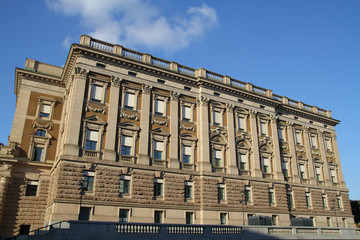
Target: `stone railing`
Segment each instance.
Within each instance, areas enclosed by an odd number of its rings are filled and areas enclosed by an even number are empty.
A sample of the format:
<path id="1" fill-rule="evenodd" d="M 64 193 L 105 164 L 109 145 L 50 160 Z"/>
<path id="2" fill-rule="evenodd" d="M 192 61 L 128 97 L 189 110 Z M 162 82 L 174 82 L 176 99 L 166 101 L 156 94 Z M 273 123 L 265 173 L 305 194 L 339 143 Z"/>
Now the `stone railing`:
<path id="1" fill-rule="evenodd" d="M 153 66 L 179 73 L 187 76 L 199 78 L 200 77 L 216 82 L 222 83 L 260 95 L 264 96 L 283 104 L 317 114 L 332 118 L 331 111 L 322 109 L 315 106 L 313 106 L 278 95 L 272 93 L 272 90 L 259 87 L 254 85 L 230 78 L 230 77 L 212 72 L 202 68 L 198 69 L 195 69 L 162 59 L 154 57 L 148 54 L 146 54 L 122 47 L 123 46 L 108 43 L 90 37 L 86 35 L 82 35 L 80 39 L 80 44 L 88 46 L 98 50 L 111 53 L 137 61 L 149 64 Z"/>

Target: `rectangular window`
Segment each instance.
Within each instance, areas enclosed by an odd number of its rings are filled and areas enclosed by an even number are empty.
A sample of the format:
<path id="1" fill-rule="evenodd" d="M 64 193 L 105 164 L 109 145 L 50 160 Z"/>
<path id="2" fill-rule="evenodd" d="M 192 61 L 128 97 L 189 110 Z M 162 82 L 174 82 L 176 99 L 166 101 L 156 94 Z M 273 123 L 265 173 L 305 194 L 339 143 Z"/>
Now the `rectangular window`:
<path id="1" fill-rule="evenodd" d="M 220 118 L 221 120 L 221 115 L 219 114 L 222 114 L 218 111 L 215 111 L 214 109 L 213 114 L 213 124 L 219 126 L 217 125 L 221 125 L 221 121 Z"/>
<path id="2" fill-rule="evenodd" d="M 322 179 L 321 168 L 319 167 L 315 167 L 316 177 L 318 181 L 322 181 Z"/>
<path id="3" fill-rule="evenodd" d="M 193 189 L 192 182 L 185 182 L 185 199 L 192 199 L 193 197 Z"/>
<path id="4" fill-rule="evenodd" d="M 293 208 L 294 204 L 293 203 L 293 196 L 292 191 L 287 191 L 287 199 L 289 208 Z"/>
<path id="5" fill-rule="evenodd" d="M 224 201 L 225 199 L 225 185 L 223 184 L 218 184 L 218 200 L 220 201 Z"/>
<path id="6" fill-rule="evenodd" d="M 28 235 L 30 232 L 31 225 L 20 225 L 20 227 L 19 234 L 22 235 Z"/>
<path id="7" fill-rule="evenodd" d="M 263 167 L 264 173 L 270 173 L 270 163 L 268 158 L 264 157 L 262 158 L 263 160 Z"/>
<path id="8" fill-rule="evenodd" d="M 191 108 L 188 106 L 183 106 L 183 120 L 186 121 L 191 121 Z"/>
<path id="9" fill-rule="evenodd" d="M 328 151 L 332 151 L 331 140 L 330 139 L 326 139 L 325 142 L 326 146 L 326 150 Z"/>
<path id="10" fill-rule="evenodd" d="M 32 159 L 30 160 L 35 161 L 41 161 L 43 160 L 43 156 L 44 148 L 40 147 L 35 147 L 33 148 Z"/>
<path id="11" fill-rule="evenodd" d="M 322 194 L 322 201 L 323 209 L 327 209 L 327 202 L 326 195 L 324 194 Z"/>
<path id="12" fill-rule="evenodd" d="M 272 225 L 277 225 L 277 215 L 272 215 Z"/>
<path id="13" fill-rule="evenodd" d="M 85 187 L 85 191 L 88 191 L 92 192 L 93 191 L 94 181 L 95 172 L 89 171 L 84 171 L 83 180 L 83 186 Z"/>
<path id="14" fill-rule="evenodd" d="M 288 177 L 289 175 L 287 164 L 288 163 L 283 161 L 281 162 L 282 170 L 282 171 L 285 177 Z"/>
<path id="15" fill-rule="evenodd" d="M 295 138 L 296 144 L 301 145 L 302 145 L 302 140 L 301 133 L 299 132 L 295 132 Z"/>
<path id="16" fill-rule="evenodd" d="M 158 141 L 154 141 L 154 159 L 162 160 L 163 158 L 163 142 Z"/>
<path id="17" fill-rule="evenodd" d="M 270 188 L 268 191 L 269 200 L 269 204 L 270 206 L 275 205 L 275 200 L 274 189 Z"/>
<path id="18" fill-rule="evenodd" d="M 347 227 L 347 225 L 346 218 L 342 218 L 343 226 L 343 227 Z"/>
<path id="19" fill-rule="evenodd" d="M 261 135 L 265 136 L 266 134 L 267 136 L 267 123 L 265 122 L 260 122 L 260 131 Z"/>
<path id="20" fill-rule="evenodd" d="M 337 195 L 337 199 L 338 207 L 340 210 L 343 210 L 341 196 L 339 195 Z"/>
<path id="21" fill-rule="evenodd" d="M 25 196 L 35 196 L 37 195 L 38 181 L 34 181 L 28 180 L 26 188 Z"/>
<path id="22" fill-rule="evenodd" d="M 126 92 L 124 98 L 124 107 L 128 109 L 134 109 L 135 107 L 135 95 L 134 93 Z"/>
<path id="23" fill-rule="evenodd" d="M 306 205 L 309 209 L 311 206 L 311 204 L 310 193 L 306 192 L 308 193 L 305 193 L 306 201 Z"/>
<path id="24" fill-rule="evenodd" d="M 225 225 L 227 222 L 227 213 L 220 213 L 220 223 L 221 225 Z"/>
<path id="25" fill-rule="evenodd" d="M 91 87 L 91 91 L 90 100 L 94 102 L 100 103 L 102 102 L 103 92 L 103 87 L 98 85 L 92 85 Z"/>
<path id="26" fill-rule="evenodd" d="M 44 118 L 49 118 L 51 109 L 51 106 L 47 104 L 41 104 L 40 106 L 39 113 L 39 117 Z"/>
<path id="27" fill-rule="evenodd" d="M 155 101 L 155 114 L 158 115 L 163 116 L 164 114 L 164 107 L 165 105 L 163 100 L 157 99 Z"/>
<path id="28" fill-rule="evenodd" d="M 238 120 L 238 130 L 243 131 L 246 129 L 245 119 L 244 117 L 240 117 L 239 115 Z"/>
<path id="29" fill-rule="evenodd" d="M 192 153 L 191 155 L 192 150 L 190 146 L 183 146 L 183 163 L 188 163 L 186 164 L 192 163 L 191 157 Z"/>
<path id="30" fill-rule="evenodd" d="M 332 182 L 333 183 L 337 183 L 337 180 L 336 173 L 334 169 L 330 169 L 330 174 Z"/>
<path id="31" fill-rule="evenodd" d="M 215 167 L 221 167 L 222 165 L 222 154 L 220 150 L 214 150 L 214 161 Z"/>
<path id="32" fill-rule="evenodd" d="M 240 170 L 247 170 L 247 156 L 245 154 L 239 153 L 240 165 Z"/>
<path id="33" fill-rule="evenodd" d="M 281 141 L 285 141 L 285 129 L 281 128 L 279 128 L 278 131 L 279 140 Z"/>
<path id="34" fill-rule="evenodd" d="M 97 146 L 99 133 L 98 131 L 91 130 L 87 130 L 87 134 L 86 138 L 85 147 L 86 150 L 96 151 L 97 150 Z"/>
<path id="35" fill-rule="evenodd" d="M 123 194 L 130 194 L 130 181 L 131 177 L 127 175 L 121 175 L 120 180 L 120 193 Z"/>
<path id="36" fill-rule="evenodd" d="M 163 221 L 163 211 L 154 211 L 154 223 L 156 223 L 161 224 Z"/>
<path id="37" fill-rule="evenodd" d="M 162 197 L 163 195 L 163 179 L 156 178 L 154 181 L 154 196 L 157 197 Z"/>
<path id="38" fill-rule="evenodd" d="M 325 218 L 327 219 L 327 226 L 330 227 L 331 227 L 331 218 L 329 217 Z"/>
<path id="39" fill-rule="evenodd" d="M 91 210 L 93 208 L 89 207 L 81 207 L 80 210 L 78 220 L 90 221 L 88 220 L 90 220 Z"/>
<path id="40" fill-rule="evenodd" d="M 194 213 L 192 212 L 186 212 L 186 224 L 193 224 Z"/>
<path id="41" fill-rule="evenodd" d="M 249 187 L 245 187 L 244 192 L 245 204 L 251 203 L 251 188 Z"/>
<path id="42" fill-rule="evenodd" d="M 128 155 L 128 156 L 132 155 L 132 150 L 133 138 L 129 136 L 124 136 L 123 135 L 122 140 L 121 155 Z"/>
<path id="43" fill-rule="evenodd" d="M 119 212 L 119 222 L 128 222 L 129 210 L 127 209 L 120 209 Z"/>
<path id="44" fill-rule="evenodd" d="M 302 179 L 306 179 L 306 175 L 305 166 L 302 164 L 299 165 L 300 174 L 300 178 Z"/>
<path id="45" fill-rule="evenodd" d="M 317 140 L 315 135 L 313 135 L 309 138 L 311 138 L 311 144 L 313 148 L 317 148 L 318 147 L 317 144 Z"/>

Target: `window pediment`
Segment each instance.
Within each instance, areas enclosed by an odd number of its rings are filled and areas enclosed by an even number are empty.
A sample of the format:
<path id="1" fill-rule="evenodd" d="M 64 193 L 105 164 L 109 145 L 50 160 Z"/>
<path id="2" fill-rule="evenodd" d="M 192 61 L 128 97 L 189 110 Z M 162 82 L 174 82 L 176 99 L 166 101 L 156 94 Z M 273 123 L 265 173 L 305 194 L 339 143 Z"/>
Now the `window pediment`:
<path id="1" fill-rule="evenodd" d="M 130 122 L 124 122 L 120 123 L 118 127 L 122 129 L 125 129 L 135 131 L 140 131 L 140 128 L 136 125 Z"/>
<path id="2" fill-rule="evenodd" d="M 83 119 L 84 122 L 96 124 L 101 125 L 106 125 L 106 122 L 97 116 L 96 115 L 92 115 L 94 116 L 91 116 L 84 118 Z"/>
<path id="3" fill-rule="evenodd" d="M 158 135 L 167 136 L 167 137 L 171 135 L 168 133 L 168 132 L 161 128 L 157 128 L 152 130 L 151 129 L 151 133 L 154 135 Z"/>

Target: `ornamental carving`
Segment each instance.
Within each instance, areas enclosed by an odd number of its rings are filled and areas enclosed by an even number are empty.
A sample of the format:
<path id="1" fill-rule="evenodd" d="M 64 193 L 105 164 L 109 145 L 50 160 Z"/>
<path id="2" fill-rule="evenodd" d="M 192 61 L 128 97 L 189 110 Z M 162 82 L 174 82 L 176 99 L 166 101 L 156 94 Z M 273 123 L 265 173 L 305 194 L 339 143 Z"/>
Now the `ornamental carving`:
<path id="1" fill-rule="evenodd" d="M 209 100 L 209 99 L 203 96 L 199 96 L 201 97 L 197 97 L 196 101 L 198 106 L 202 105 L 203 106 L 208 106 Z"/>
<path id="2" fill-rule="evenodd" d="M 120 78 L 115 76 L 111 76 L 111 79 L 112 85 L 117 86 L 119 87 L 121 83 L 122 79 L 120 79 Z"/>
<path id="3" fill-rule="evenodd" d="M 86 105 L 86 109 L 85 109 L 88 113 L 89 111 L 96 112 L 100 112 L 104 114 L 106 114 L 107 110 L 106 106 L 102 106 L 97 108 L 92 106 L 88 103 Z"/>
<path id="4" fill-rule="evenodd" d="M 252 118 L 256 118 L 257 112 L 255 110 L 251 110 L 250 108 L 249 113 L 250 117 Z"/>
<path id="5" fill-rule="evenodd" d="M 210 135 L 212 136 L 219 135 L 225 137 L 227 137 L 227 131 L 226 129 L 217 127 L 218 128 L 214 128 L 210 129 Z"/>
<path id="6" fill-rule="evenodd" d="M 178 100 L 180 95 L 180 94 L 172 90 L 171 89 L 170 94 L 171 100 Z"/>
<path id="7" fill-rule="evenodd" d="M 289 148 L 287 143 L 281 142 L 280 145 L 281 151 L 289 151 Z"/>
<path id="8" fill-rule="evenodd" d="M 278 119 L 278 117 L 274 115 L 270 115 L 270 120 L 272 123 L 276 123 L 276 122 Z"/>
<path id="9" fill-rule="evenodd" d="M 195 125 L 189 126 L 187 126 L 182 123 L 180 123 L 180 129 L 184 130 L 191 131 L 195 132 L 196 130 L 196 129 Z"/>
<path id="10" fill-rule="evenodd" d="M 53 123 L 51 121 L 36 119 L 37 120 L 33 121 L 33 125 L 32 123 L 33 128 L 37 128 L 48 129 L 52 130 L 53 126 Z"/>
<path id="11" fill-rule="evenodd" d="M 251 141 L 251 138 L 245 133 L 239 133 L 241 134 L 237 134 L 235 138 L 236 140 L 236 142 L 247 140 L 247 141 Z"/>
<path id="12" fill-rule="evenodd" d="M 168 126 L 168 119 L 161 120 L 154 118 L 152 118 L 152 124 L 163 125 Z"/>
<path id="13" fill-rule="evenodd" d="M 143 83 L 142 86 L 143 93 L 145 93 L 150 94 L 152 89 L 152 86 L 151 86 L 147 84 Z"/>
<path id="14" fill-rule="evenodd" d="M 233 112 L 235 107 L 233 104 L 226 103 L 226 110 L 229 112 Z"/>
<path id="15" fill-rule="evenodd" d="M 74 68 L 74 70 L 75 74 L 82 75 L 86 75 L 90 72 L 86 69 L 81 67 L 79 67 L 78 66 Z"/>
<path id="16" fill-rule="evenodd" d="M 121 118 L 126 118 L 131 120 L 135 120 L 138 121 L 139 119 L 139 113 L 129 114 L 125 113 L 124 110 L 121 110 L 120 115 Z"/>
<path id="17" fill-rule="evenodd" d="M 303 126 L 302 128 L 303 132 L 308 133 L 310 132 L 310 128 L 307 126 Z"/>

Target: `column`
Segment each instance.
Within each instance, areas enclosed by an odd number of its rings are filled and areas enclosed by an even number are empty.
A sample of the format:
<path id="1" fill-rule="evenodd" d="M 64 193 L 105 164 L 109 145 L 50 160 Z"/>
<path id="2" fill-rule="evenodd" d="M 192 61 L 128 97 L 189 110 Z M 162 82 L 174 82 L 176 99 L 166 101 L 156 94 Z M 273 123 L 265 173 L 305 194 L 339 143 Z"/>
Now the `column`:
<path id="1" fill-rule="evenodd" d="M 150 137 L 149 139 L 150 127 L 150 114 L 151 108 L 150 110 L 151 102 L 151 94 L 152 86 L 151 86 L 147 84 L 142 84 L 142 100 L 141 107 L 140 128 L 141 128 L 140 135 L 139 154 L 139 158 L 138 163 L 140 164 L 149 165 L 150 161 L 149 155 Z"/>
<path id="2" fill-rule="evenodd" d="M 67 124 L 67 131 L 65 135 L 64 148 L 63 155 L 72 155 L 79 156 L 79 143 L 80 131 L 82 119 L 82 115 L 84 100 L 84 95 L 86 87 L 86 81 L 88 73 L 88 70 L 80 67 L 75 67 L 75 73 L 74 75 L 72 96 L 68 96 L 70 101 L 68 112 L 69 116 Z"/>
<path id="3" fill-rule="evenodd" d="M 333 150 L 335 154 L 335 158 L 337 165 L 338 175 L 339 179 L 338 180 L 340 184 L 340 187 L 345 188 L 346 188 L 346 186 L 343 175 L 341 163 L 340 158 L 338 146 L 337 141 L 337 137 L 336 133 L 333 133 L 332 136 Z M 329 169 L 328 170 L 329 172 Z"/>
<path id="4" fill-rule="evenodd" d="M 4 162 L 0 169 L 0 223 L 2 220 L 4 208 L 4 204 L 6 200 L 8 186 L 10 181 L 12 168 L 12 164 Z"/>
<path id="5" fill-rule="evenodd" d="M 305 126 L 303 126 L 304 140 L 305 146 L 308 162 L 308 166 L 309 174 L 310 184 L 316 184 L 316 180 L 314 172 L 314 166 L 313 162 L 311 145 L 310 140 L 309 128 Z"/>
<path id="6" fill-rule="evenodd" d="M 298 167 L 296 150 L 296 146 L 294 138 L 294 130 L 293 123 L 289 122 L 286 123 L 286 124 L 289 137 L 289 148 L 291 156 L 291 163 L 292 175 L 294 183 L 300 183 L 300 180 Z"/>
<path id="7" fill-rule="evenodd" d="M 256 177 L 262 178 L 262 172 L 260 162 L 260 156 L 259 147 L 257 127 L 257 112 L 253 110 L 249 110 L 250 118 L 250 123 L 252 142 L 252 161 L 250 170 L 251 172 L 251 176 Z"/>
<path id="8" fill-rule="evenodd" d="M 209 172 L 211 171 L 211 167 L 210 160 L 211 159 L 210 152 L 209 129 L 209 118 L 208 107 L 209 99 L 206 98 L 202 96 L 201 96 L 197 98 L 198 125 L 199 152 L 198 157 L 199 161 L 198 163 L 200 172 Z"/>
<path id="9" fill-rule="evenodd" d="M 238 175 L 239 171 L 237 165 L 236 146 L 235 134 L 234 117 L 234 105 L 230 104 L 226 104 L 227 116 L 228 136 L 228 140 L 229 152 L 228 157 L 229 155 L 229 163 L 228 165 L 230 174 L 234 174 Z"/>
<path id="10" fill-rule="evenodd" d="M 281 157 L 279 140 L 278 133 L 277 121 L 277 117 L 275 115 L 271 115 L 270 118 L 271 122 L 271 126 L 273 142 L 273 146 L 274 160 L 273 159 L 274 165 L 274 175 L 275 179 L 279 179 L 284 180 L 281 165 Z"/>
<path id="11" fill-rule="evenodd" d="M 178 137 L 179 131 L 179 93 L 172 91 L 170 93 L 171 100 L 170 105 L 170 160 L 169 167 L 171 168 L 175 168 L 179 169 L 180 167 L 179 154 L 179 135 Z"/>
<path id="12" fill-rule="evenodd" d="M 116 145 L 115 147 L 116 140 L 117 126 L 119 103 L 119 96 L 121 80 L 119 77 L 113 76 L 112 75 L 111 80 L 110 99 L 108 113 L 108 122 L 106 134 L 105 144 L 105 148 L 103 152 L 104 153 L 103 158 L 107 160 L 116 161 Z"/>

